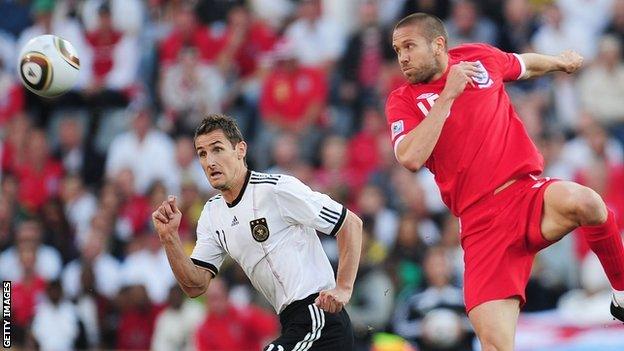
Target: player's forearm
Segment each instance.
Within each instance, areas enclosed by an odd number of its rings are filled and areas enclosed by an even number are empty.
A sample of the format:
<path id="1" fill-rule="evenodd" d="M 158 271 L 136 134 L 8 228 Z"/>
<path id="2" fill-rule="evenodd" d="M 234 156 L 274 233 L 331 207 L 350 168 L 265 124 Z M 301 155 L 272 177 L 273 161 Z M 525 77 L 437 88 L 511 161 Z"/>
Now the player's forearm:
<path id="1" fill-rule="evenodd" d="M 440 136 L 444 124 L 450 113 L 450 109 L 454 99 L 448 98 L 442 93 L 432 107 L 427 116 L 418 126 L 411 131 L 400 141 L 396 150 L 396 156 L 399 163 L 411 171 L 415 171 L 421 168 L 430 156 Z"/>
<path id="2" fill-rule="evenodd" d="M 339 253 L 339 262 L 336 283 L 338 288 L 345 289 L 352 292 L 359 264 L 362 240 L 362 220 L 350 211 L 348 211 L 343 226 L 337 235 L 337 241 Z"/>
<path id="3" fill-rule="evenodd" d="M 524 79 L 528 79 L 542 76 L 548 73 L 564 70 L 564 64 L 559 56 L 555 56 L 545 55 L 534 53 L 526 53 L 520 55 L 525 65 L 526 72 L 524 74 L 521 78 Z"/>
<path id="4" fill-rule="evenodd" d="M 211 274 L 194 265 L 190 258 L 185 254 L 178 234 L 160 238 L 166 253 L 169 262 L 175 277 L 184 292 L 191 297 L 195 297 L 205 293 L 211 278 Z"/>

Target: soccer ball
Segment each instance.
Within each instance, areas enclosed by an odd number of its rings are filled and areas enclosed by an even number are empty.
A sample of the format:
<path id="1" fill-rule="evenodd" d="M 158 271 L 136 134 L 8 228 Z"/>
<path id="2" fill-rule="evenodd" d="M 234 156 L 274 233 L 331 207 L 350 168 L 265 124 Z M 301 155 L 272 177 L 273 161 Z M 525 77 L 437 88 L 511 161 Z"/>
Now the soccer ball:
<path id="1" fill-rule="evenodd" d="M 459 316 L 454 312 L 445 308 L 437 308 L 428 312 L 422 320 L 422 332 L 424 340 L 428 345 L 443 349 L 452 348 L 458 344 L 462 336 L 461 321 Z"/>
<path id="2" fill-rule="evenodd" d="M 29 41 L 22 49 L 19 56 L 18 65 L 18 72 L 23 84 L 27 89 L 40 96 L 45 97 L 53 97 L 61 95 L 71 89 L 75 84 L 78 78 L 80 63 L 77 55 L 71 43 L 57 36 L 48 34 L 35 37 Z"/>

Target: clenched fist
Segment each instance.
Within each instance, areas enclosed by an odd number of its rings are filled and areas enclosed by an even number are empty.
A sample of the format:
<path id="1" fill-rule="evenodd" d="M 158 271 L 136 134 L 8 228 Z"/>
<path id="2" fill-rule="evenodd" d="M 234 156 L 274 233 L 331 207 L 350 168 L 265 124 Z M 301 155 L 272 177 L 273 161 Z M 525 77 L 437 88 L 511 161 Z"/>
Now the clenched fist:
<path id="1" fill-rule="evenodd" d="M 573 73 L 580 69 L 583 63 L 583 58 L 580 54 L 572 50 L 568 50 L 563 52 L 559 55 L 560 63 L 562 70 L 567 73 Z"/>
<path id="2" fill-rule="evenodd" d="M 158 234 L 161 239 L 168 236 L 176 234 L 180 225 L 182 215 L 176 204 L 176 197 L 172 195 L 169 195 L 168 199 L 161 204 L 152 214 L 152 220 Z"/>

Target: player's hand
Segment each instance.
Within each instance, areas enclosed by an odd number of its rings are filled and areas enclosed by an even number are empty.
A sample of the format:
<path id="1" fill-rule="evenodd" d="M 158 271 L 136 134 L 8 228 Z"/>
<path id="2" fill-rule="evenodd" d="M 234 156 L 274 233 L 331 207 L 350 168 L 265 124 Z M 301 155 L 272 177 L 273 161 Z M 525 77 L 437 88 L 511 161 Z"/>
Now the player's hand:
<path id="1" fill-rule="evenodd" d="M 335 288 L 330 290 L 321 291 L 318 296 L 315 300 L 315 305 L 329 313 L 336 313 L 340 312 L 345 305 L 349 302 L 351 296 L 351 292 L 346 289 Z"/>
<path id="2" fill-rule="evenodd" d="M 155 228 L 161 239 L 171 235 L 175 235 L 179 228 L 182 215 L 176 204 L 176 197 L 172 195 L 169 195 L 168 199 L 161 204 L 152 214 L 152 220 Z"/>
<path id="3" fill-rule="evenodd" d="M 583 58 L 580 54 L 572 50 L 568 50 L 563 52 L 558 56 L 561 61 L 561 70 L 569 74 L 578 71 L 581 67 L 583 63 Z"/>
<path id="4" fill-rule="evenodd" d="M 442 94 L 445 94 L 447 98 L 453 99 L 457 98 L 465 89 L 466 85 L 469 84 L 474 87 L 473 77 L 478 76 L 481 72 L 479 66 L 476 62 L 461 62 L 451 66 Z"/>

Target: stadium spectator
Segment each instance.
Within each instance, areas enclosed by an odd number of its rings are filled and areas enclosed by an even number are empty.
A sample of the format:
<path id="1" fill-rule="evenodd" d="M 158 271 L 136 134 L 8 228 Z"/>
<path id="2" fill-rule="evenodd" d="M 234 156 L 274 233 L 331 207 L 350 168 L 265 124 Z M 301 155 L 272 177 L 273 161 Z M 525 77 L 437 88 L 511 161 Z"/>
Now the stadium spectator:
<path id="1" fill-rule="evenodd" d="M 624 112 L 621 107 L 624 94 L 624 67 L 621 44 L 614 36 L 608 35 L 602 37 L 599 42 L 598 54 L 595 61 L 583 71 L 577 81 L 582 108 L 587 111 L 591 111 L 593 115 L 599 123 L 611 129 L 620 142 L 624 145 Z"/>
<path id="2" fill-rule="evenodd" d="M 79 320 L 75 305 L 65 298 L 60 281 L 56 280 L 49 283 L 46 289 L 46 297 L 37 309 L 32 325 L 32 333 L 41 350 L 69 350 L 74 348 L 74 344 L 79 336 Z"/>
<path id="3" fill-rule="evenodd" d="M 399 215 L 393 210 L 389 209 L 386 205 L 387 200 L 381 189 L 373 184 L 370 184 L 363 187 L 360 191 L 357 201 L 357 206 L 358 212 L 362 217 L 371 219 L 373 223 L 370 232 L 372 239 L 380 243 L 384 248 L 388 250 L 393 247 L 396 239 L 397 231 L 399 224 Z"/>
<path id="4" fill-rule="evenodd" d="M 42 244 L 42 231 L 41 224 L 35 220 L 23 220 L 17 227 L 15 237 L 15 244 L 0 254 L 0 277 L 4 280 L 18 281 L 22 279 L 25 267 L 20 263 L 19 254 L 20 248 L 26 246 L 35 249 L 35 270 L 37 274 L 47 281 L 55 280 L 59 277 L 62 267 L 62 261 L 59 252 L 53 247 Z"/>
<path id="5" fill-rule="evenodd" d="M 19 203 L 28 211 L 32 213 L 38 211 L 47 200 L 57 195 L 60 189 L 60 184 L 64 171 L 62 165 L 50 156 L 48 141 L 44 132 L 40 130 L 33 130 L 28 133 L 23 154 L 19 164 L 16 164 L 13 170 L 19 182 L 18 199 Z"/>
<path id="6" fill-rule="evenodd" d="M 439 247 L 431 247 L 425 256 L 423 265 L 427 288 L 412 294 L 404 300 L 399 302 L 394 314 L 393 327 L 396 332 L 407 339 L 417 343 L 420 350 L 429 351 L 446 349 L 461 350 L 472 350 L 472 338 L 473 334 L 464 313 L 462 290 L 451 283 L 452 271 L 445 250 Z M 451 324 L 444 324 L 448 340 L 443 340 L 444 343 L 438 344 L 440 337 L 435 334 L 435 330 L 429 331 L 427 324 L 435 312 L 443 310 L 453 313 L 455 317 Z"/>
<path id="7" fill-rule="evenodd" d="M 35 315 L 36 309 L 44 294 L 47 284 L 45 280 L 37 271 L 36 263 L 37 257 L 37 252 L 35 247 L 31 245 L 21 245 L 17 247 L 17 253 L 20 265 L 23 269 L 23 273 L 21 278 L 12 282 L 12 304 L 11 306 L 13 319 L 12 328 L 15 327 L 15 331 L 16 343 L 19 345 L 25 342 L 30 329 L 31 323 Z"/>
<path id="8" fill-rule="evenodd" d="M 132 112 L 132 129 L 127 132 L 117 135 L 110 144 L 106 162 L 106 176 L 114 178 L 122 169 L 130 169 L 135 177 L 135 189 L 140 194 L 145 194 L 150 184 L 156 180 L 160 180 L 164 182 L 168 189 L 175 190 L 169 175 L 170 170 L 175 169 L 175 146 L 170 137 L 152 125 L 152 112 L 144 107 Z"/>
<path id="9" fill-rule="evenodd" d="M 179 52 L 185 47 L 191 46 L 197 49 L 198 55 L 203 61 L 210 62 L 216 58 L 216 52 L 212 49 L 215 44 L 215 40 L 211 35 L 207 27 L 197 23 L 197 19 L 192 7 L 187 3 L 176 8 L 173 15 L 173 27 L 170 33 L 160 44 L 159 52 L 160 70 L 165 70 L 176 61 L 179 56 Z"/>
<path id="10" fill-rule="evenodd" d="M 150 349 L 151 342 L 156 320 L 159 310 L 149 299 L 145 285 L 134 283 L 130 283 L 121 290 L 118 300 L 121 313 L 117 326 L 116 335 L 116 348 L 123 350 L 145 350 Z"/>
<path id="11" fill-rule="evenodd" d="M 484 43 L 495 44 L 497 39 L 496 28 L 495 24 L 489 19 L 481 14 L 477 2 L 472 0 L 461 0 L 453 2 L 449 19 L 445 20 L 445 25 L 449 39 L 448 47 L 451 48 L 464 43 L 482 42 Z"/>
<path id="12" fill-rule="evenodd" d="M 536 16 L 529 2 L 525 0 L 505 0 L 503 13 L 504 17 L 504 21 L 498 33 L 497 46 L 502 50 L 508 52 L 526 52 L 531 43 L 531 40 L 538 27 Z"/>
<path id="13" fill-rule="evenodd" d="M 103 233 L 93 229 L 88 234 L 82 247 L 80 257 L 68 263 L 64 268 L 62 274 L 62 280 L 63 288 L 67 297 L 71 299 L 75 299 L 85 293 L 101 296 L 111 300 L 116 296 L 120 289 L 120 263 L 106 251 L 109 238 Z M 87 290 L 83 283 L 83 276 L 86 270 L 92 270 L 92 273 L 94 281 L 92 286 L 87 287 L 93 290 Z"/>
<path id="14" fill-rule="evenodd" d="M 332 69 L 334 65 L 339 59 L 344 47 L 346 39 L 340 25 L 323 15 L 322 0 L 305 0 L 300 2 L 297 11 L 298 17 L 285 31 L 285 38 L 295 46 L 294 54 L 302 65 L 320 68 L 328 72 Z"/>
<path id="15" fill-rule="evenodd" d="M 114 27 L 109 4 L 105 2 L 98 10 L 98 20 L 95 28 L 86 33 L 86 41 L 93 53 L 92 70 L 90 83 L 85 86 L 85 93 L 93 97 L 97 96 L 99 107 L 110 104 L 116 106 L 121 106 L 125 105 L 137 78 L 139 58 L 139 45 L 134 37 L 121 32 Z"/>
<path id="16" fill-rule="evenodd" d="M 226 84 L 221 72 L 214 67 L 201 61 L 197 49 L 188 45 L 179 51 L 177 59 L 174 64 L 163 72 L 160 96 L 162 100 L 167 130 L 181 132 L 185 134 L 191 134 L 194 126 L 198 124 L 207 112 L 221 112 L 226 92 Z"/>
<path id="17" fill-rule="evenodd" d="M 63 202 L 64 209 L 64 213 L 71 226 L 72 230 L 75 234 L 75 241 L 74 245 L 79 248 L 85 243 L 85 234 L 90 226 L 90 223 L 97 210 L 97 199 L 84 185 L 81 179 L 75 175 L 68 175 L 63 180 L 61 187 L 60 196 Z"/>
<path id="18" fill-rule="evenodd" d="M 297 134 L 303 157 L 309 161 L 314 154 L 315 147 L 320 137 L 320 124 L 326 108 L 326 96 L 328 88 L 324 72 L 316 68 L 302 67 L 296 57 L 296 49 L 291 42 L 282 42 L 276 46 L 273 56 L 274 60 L 274 68 L 268 75 L 263 83 L 259 107 L 263 123 L 256 137 L 255 159 L 258 169 L 264 169 L 268 167 L 271 145 L 276 135 L 285 131 Z"/>
<path id="19" fill-rule="evenodd" d="M 151 344 L 151 349 L 157 351 L 168 351 L 173 350 L 188 351 L 195 350 L 194 339 L 195 333 L 205 314 L 205 309 L 203 305 L 199 303 L 186 298 L 182 290 L 177 285 L 170 288 L 167 300 L 167 306 L 157 317 Z"/>
<path id="20" fill-rule="evenodd" d="M 231 305 L 228 299 L 228 289 L 226 283 L 218 278 L 213 278 L 206 293 L 208 313 L 198 328 L 195 335 L 195 345 L 198 350 L 258 350 L 268 343 L 279 332 L 275 316 L 252 305 L 242 309 L 238 309 Z"/>

